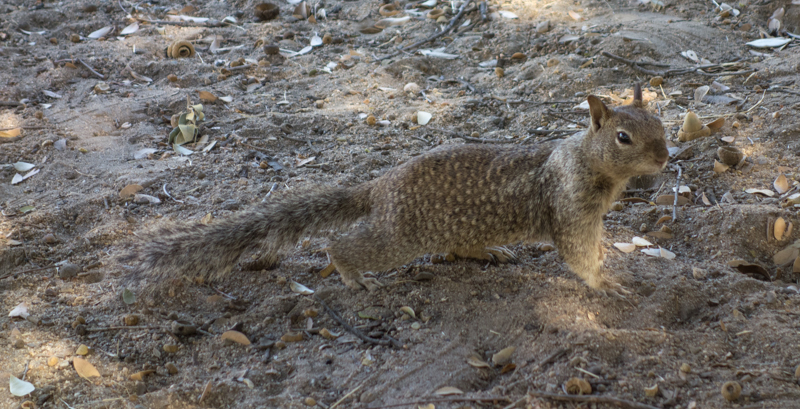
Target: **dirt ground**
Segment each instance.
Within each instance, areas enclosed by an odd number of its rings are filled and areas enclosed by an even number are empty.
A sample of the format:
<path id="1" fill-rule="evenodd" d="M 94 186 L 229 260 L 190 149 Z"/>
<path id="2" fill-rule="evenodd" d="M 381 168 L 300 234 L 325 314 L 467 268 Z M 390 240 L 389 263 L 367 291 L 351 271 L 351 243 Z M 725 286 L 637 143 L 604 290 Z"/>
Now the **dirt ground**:
<path id="1" fill-rule="evenodd" d="M 622 399 L 657 408 L 800 408 L 800 292 L 792 263 L 777 265 L 773 256 L 800 238 L 798 208 L 787 202 L 800 181 L 800 49 L 798 40 L 775 50 L 744 45 L 763 36 L 774 10 L 785 7 L 782 27 L 800 34 L 800 6 L 789 1 L 739 1 L 739 15 L 722 16 L 711 1 L 679 0 L 642 4 L 635 1 L 491 1 L 484 22 L 479 9 L 466 14 L 456 30 L 420 47 L 458 56 L 454 60 L 408 52 L 379 60 L 447 25 L 421 15 L 373 34 L 361 34 L 381 19 L 378 0 L 309 2 L 317 22 L 291 16 L 295 6 L 280 0 L 278 18 L 264 23 L 254 17 L 254 1 L 68 1 L 3 0 L 0 13 L 0 147 L 0 408 L 166 408 L 235 407 L 592 408 L 613 407 L 601 401 L 561 402 L 534 393 L 560 394 L 571 377 L 590 382 L 593 397 Z M 622 103 L 635 82 L 645 83 L 645 96 L 675 146 L 668 170 L 634 182 L 605 220 L 606 270 L 634 292 L 625 301 L 593 292 L 561 263 L 556 249 L 541 243 L 514 244 L 517 263 L 497 265 L 430 255 L 377 277 L 387 286 L 373 293 L 348 290 L 335 273 L 324 279 L 326 236 L 305 238 L 274 270 L 252 272 L 237 266 L 226 280 L 209 283 L 181 281 L 160 284 L 165 291 L 148 297 L 142 283 L 125 284 L 127 267 L 116 260 L 149 232 L 175 222 L 208 222 L 254 206 L 274 194 L 315 184 L 352 185 L 378 177 L 387 170 L 438 145 L 470 143 L 532 144 L 584 128 L 588 113 L 576 108 L 591 93 L 614 105 Z M 186 147 L 196 152 L 184 157 L 167 144 L 171 117 L 186 109 L 187 99 L 204 105 L 199 134 L 209 142 Z M 371 337 L 392 336 L 403 346 L 366 344 L 336 322 L 313 297 L 292 292 L 292 280 L 309 287 L 348 323 Z M 697 113 L 705 124 L 724 117 L 724 125 L 711 136 L 680 143 L 677 135 L 687 109 Z M 676 254 L 674 259 L 620 252 L 613 243 L 628 243 L 637 235 Z M 718 147 L 737 146 L 747 158 L 723 173 L 714 170 Z M 209 23 L 140 23 L 138 30 L 122 38 L 119 33 L 136 19 L 164 21 L 177 14 L 214 19 Z M 190 58 L 167 58 L 166 48 L 176 40 L 192 41 L 197 54 Z M 688 198 L 672 223 L 671 195 L 679 176 Z M 33 384 L 36 390 L 22 398 L 10 394 L 11 375 Z M 288 57 L 265 45 L 296 52 L 309 45 L 316 33 L 326 41 L 307 53 Z M 32 163 L 40 172 L 14 183 L 16 162 Z M 720 390 L 731 381 L 741 384 L 740 397 L 728 403 Z M 121 190 L 136 183 L 160 204 L 142 196 L 121 198 Z M 84 359 L 101 375 L 82 379 L 76 369 Z M 222 339 L 228 329 L 243 332 L 252 345 Z M 774 226 L 779 217 L 794 227 L 777 240 Z M 708 68 L 698 74 L 696 63 L 680 54 L 691 49 Z M 629 65 L 601 53 L 662 65 Z M 651 72 L 678 69 L 656 86 Z M 781 194 L 772 184 L 783 173 L 790 191 Z M 417 110 L 433 114 L 428 125 L 417 125 Z M 107 25 L 115 28 L 99 40 L 88 36 Z M 8 316 L 23 302 L 29 317 Z M 732 268 L 732 259 L 762 266 Z M 696 93 L 701 86 L 712 86 L 705 98 Z M 772 196 L 746 192 L 764 188 Z M 137 300 L 122 299 L 126 288 Z"/>

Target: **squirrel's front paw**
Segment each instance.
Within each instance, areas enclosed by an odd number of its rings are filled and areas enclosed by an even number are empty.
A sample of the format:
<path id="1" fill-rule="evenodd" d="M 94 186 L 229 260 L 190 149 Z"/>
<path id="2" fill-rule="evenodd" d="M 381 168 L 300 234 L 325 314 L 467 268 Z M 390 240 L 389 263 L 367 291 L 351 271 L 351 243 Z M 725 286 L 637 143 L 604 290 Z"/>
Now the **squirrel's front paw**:
<path id="1" fill-rule="evenodd" d="M 627 300 L 627 296 L 632 294 L 632 292 L 622 285 L 616 282 L 606 281 L 603 288 L 597 289 L 601 292 L 606 296 L 613 296 L 620 299 Z"/>
<path id="2" fill-rule="evenodd" d="M 358 290 L 365 289 L 369 291 L 373 291 L 383 286 L 377 279 L 373 278 L 365 278 L 361 273 L 357 273 L 352 275 L 342 275 L 342 281 L 349 287 L 353 289 Z"/>

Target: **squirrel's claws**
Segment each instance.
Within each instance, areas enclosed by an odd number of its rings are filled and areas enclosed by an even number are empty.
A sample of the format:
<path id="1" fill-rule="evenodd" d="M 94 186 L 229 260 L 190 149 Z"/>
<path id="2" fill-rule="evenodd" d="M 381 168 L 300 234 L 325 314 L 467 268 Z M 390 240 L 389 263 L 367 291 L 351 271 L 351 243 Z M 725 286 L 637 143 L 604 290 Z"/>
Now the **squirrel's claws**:
<path id="1" fill-rule="evenodd" d="M 370 292 L 378 289 L 383 286 L 377 279 L 373 278 L 365 278 L 360 273 L 358 277 L 351 278 L 343 276 L 342 277 L 343 282 L 350 288 L 358 290 L 365 289 Z"/>

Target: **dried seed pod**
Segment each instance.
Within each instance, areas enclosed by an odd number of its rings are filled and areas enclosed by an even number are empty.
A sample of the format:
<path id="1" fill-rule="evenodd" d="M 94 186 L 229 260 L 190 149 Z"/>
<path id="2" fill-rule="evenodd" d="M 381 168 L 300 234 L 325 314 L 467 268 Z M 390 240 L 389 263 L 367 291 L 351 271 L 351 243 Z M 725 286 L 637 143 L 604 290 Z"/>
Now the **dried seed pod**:
<path id="1" fill-rule="evenodd" d="M 367 124 L 371 126 L 375 125 L 377 122 L 377 118 L 376 120 L 375 116 L 370 114 L 366 119 Z"/>
<path id="2" fill-rule="evenodd" d="M 189 41 L 182 40 L 176 41 L 171 44 L 170 45 L 167 50 L 167 56 L 173 58 L 192 58 L 195 54 L 195 50 L 192 44 Z"/>
<path id="3" fill-rule="evenodd" d="M 731 146 L 725 146 L 718 148 L 717 153 L 719 157 L 721 163 L 728 166 L 735 166 L 743 159 L 744 155 L 741 150 L 735 147 Z"/>
<path id="4" fill-rule="evenodd" d="M 709 136 L 711 133 L 711 129 L 705 125 L 702 124 L 696 114 L 692 112 L 688 112 L 685 117 L 684 124 L 678 133 L 679 141 L 684 142 L 690 141 L 702 137 Z"/>
<path id="5" fill-rule="evenodd" d="M 167 79 L 171 82 L 176 82 L 178 81 L 178 77 L 174 74 L 169 74 L 167 77 Z M 176 124 L 175 126 L 177 126 Z"/>
<path id="6" fill-rule="evenodd" d="M 525 54 L 520 52 L 515 52 L 511 57 L 512 60 L 522 60 L 526 59 L 526 55 Z"/>
<path id="7" fill-rule="evenodd" d="M 656 77 L 652 77 L 649 82 L 651 86 L 656 87 L 662 85 L 664 80 L 662 76 L 654 76 Z"/>
<path id="8" fill-rule="evenodd" d="M 728 401 L 733 401 L 737 400 L 740 396 L 742 390 L 741 386 L 738 382 L 732 381 L 724 383 L 721 389 L 721 392 L 724 398 Z"/>
<path id="9" fill-rule="evenodd" d="M 773 234 L 776 240 L 781 241 L 783 238 L 787 228 L 786 220 L 781 217 L 779 217 L 775 222 L 773 226 Z"/>
<path id="10" fill-rule="evenodd" d="M 586 381 L 582 379 L 573 377 L 565 384 L 565 389 L 568 394 L 575 395 L 587 395 L 591 394 L 592 390 L 591 385 Z"/>
<path id="11" fill-rule="evenodd" d="M 500 67 L 496 67 L 495 70 L 495 72 L 498 78 L 500 78 L 504 77 L 504 69 Z"/>
<path id="12" fill-rule="evenodd" d="M 70 39 L 71 42 L 75 43 L 79 43 L 81 40 L 81 39 L 80 35 L 76 34 L 71 34 Z"/>
<path id="13" fill-rule="evenodd" d="M 258 20 L 263 21 L 267 21 L 275 19 L 279 14 L 279 9 L 277 5 L 270 3 L 262 3 L 255 6 L 254 14 Z"/>
<path id="14" fill-rule="evenodd" d="M 444 15 L 444 11 L 441 9 L 436 9 L 436 8 L 431 10 L 427 13 L 427 17 L 434 20 L 439 18 L 439 17 Z"/>

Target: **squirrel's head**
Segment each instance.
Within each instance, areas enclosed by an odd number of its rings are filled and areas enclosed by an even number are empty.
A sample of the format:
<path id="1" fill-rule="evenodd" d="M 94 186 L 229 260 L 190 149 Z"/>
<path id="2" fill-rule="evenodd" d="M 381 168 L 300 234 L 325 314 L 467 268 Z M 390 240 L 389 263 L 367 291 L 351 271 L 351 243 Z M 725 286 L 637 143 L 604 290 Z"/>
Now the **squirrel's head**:
<path id="1" fill-rule="evenodd" d="M 645 109 L 640 85 L 635 84 L 633 104 L 610 109 L 600 99 L 592 95 L 588 97 L 591 119 L 591 127 L 586 137 L 591 145 L 591 150 L 597 154 L 594 158 L 600 167 L 617 176 L 627 177 L 655 173 L 664 168 L 669 158 L 663 125 L 660 120 L 652 115 Z"/>

